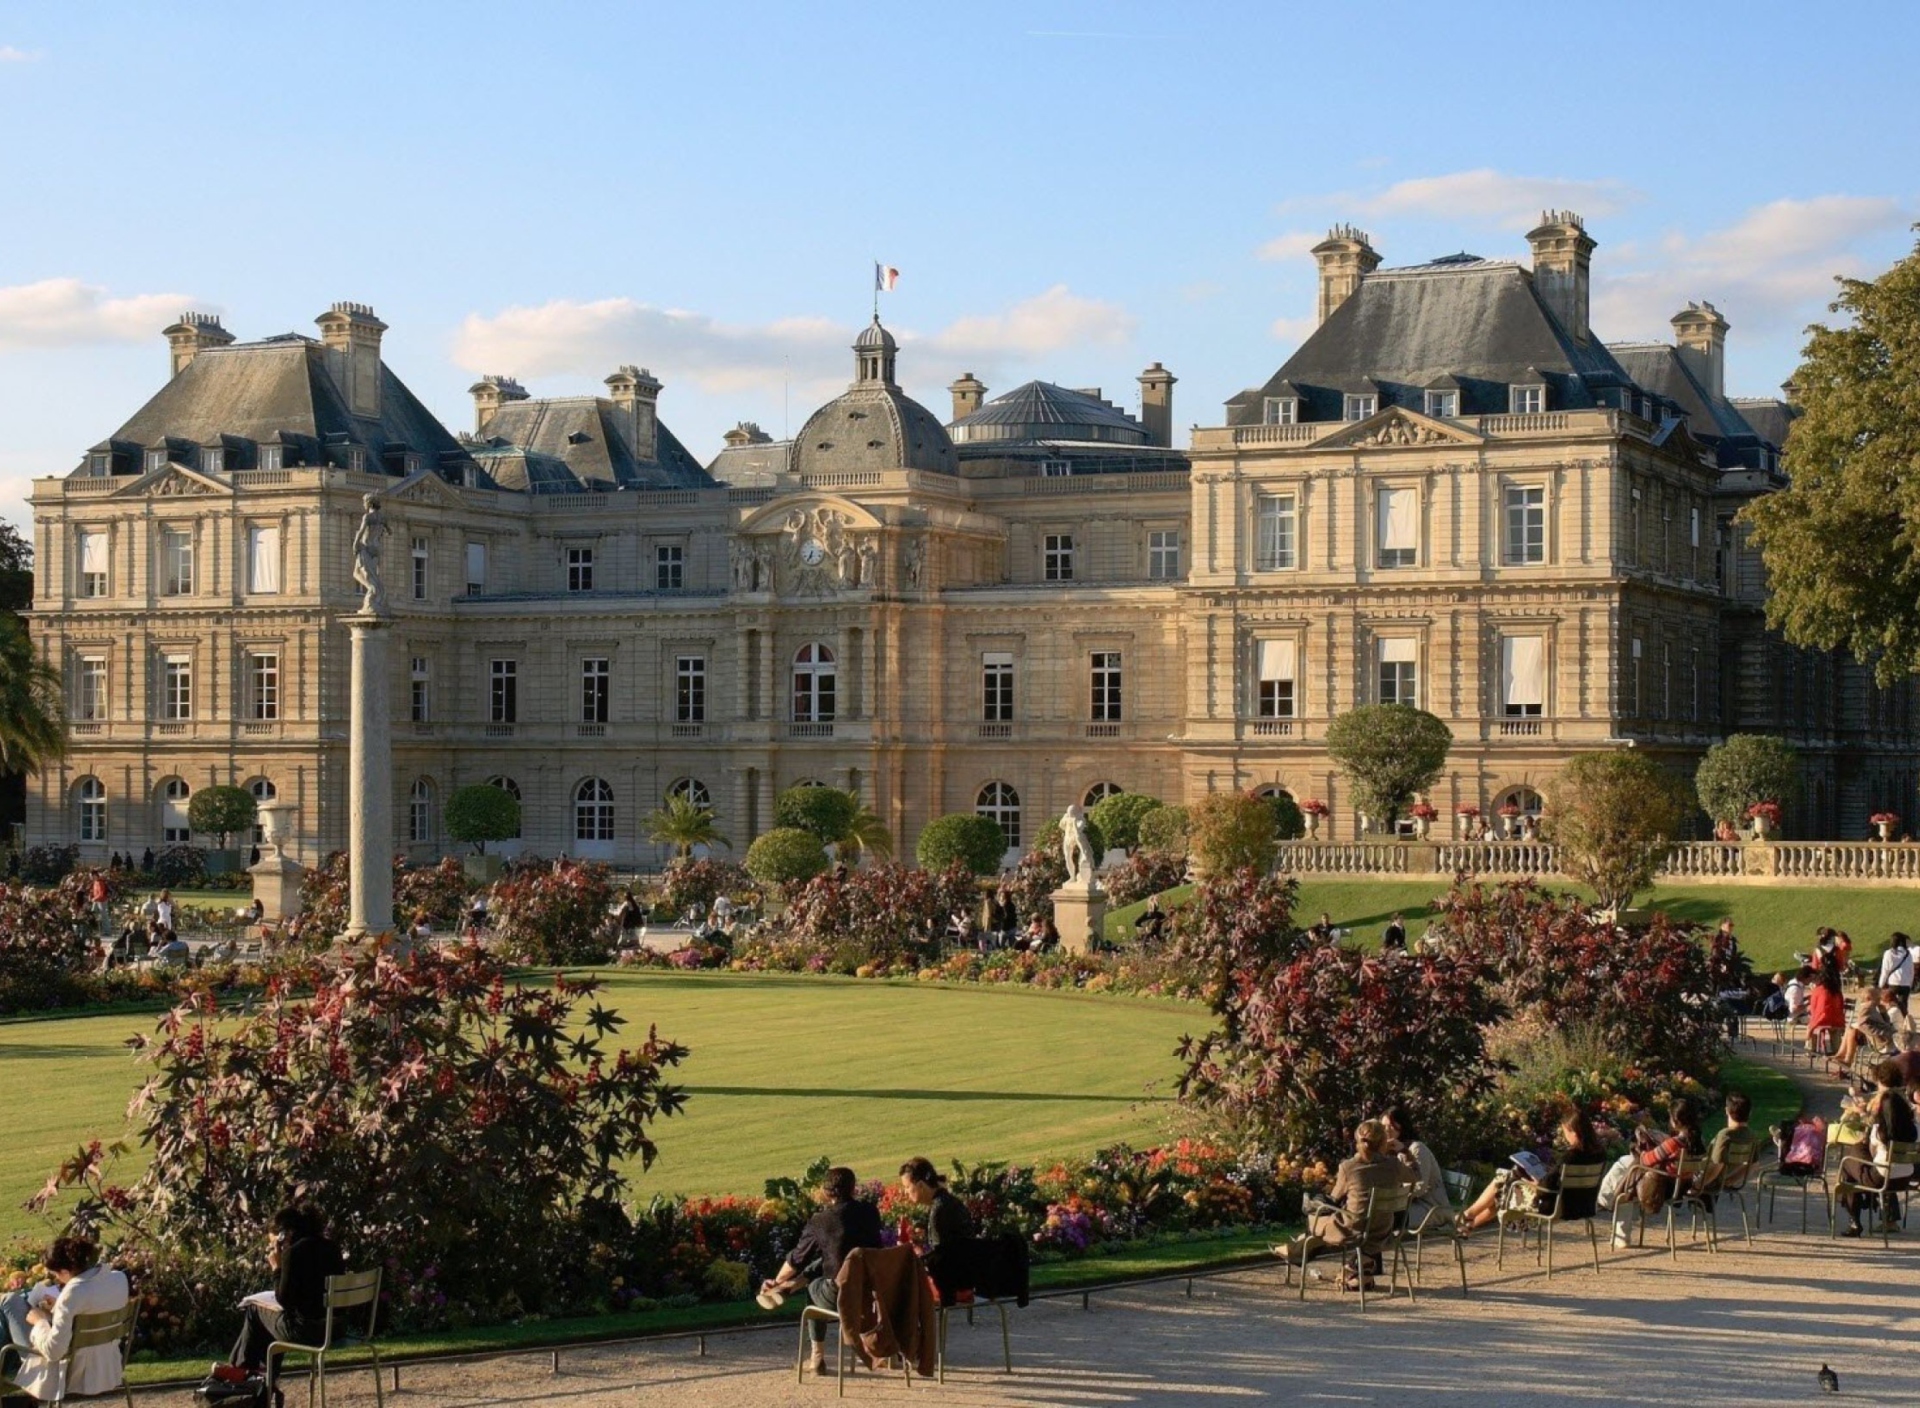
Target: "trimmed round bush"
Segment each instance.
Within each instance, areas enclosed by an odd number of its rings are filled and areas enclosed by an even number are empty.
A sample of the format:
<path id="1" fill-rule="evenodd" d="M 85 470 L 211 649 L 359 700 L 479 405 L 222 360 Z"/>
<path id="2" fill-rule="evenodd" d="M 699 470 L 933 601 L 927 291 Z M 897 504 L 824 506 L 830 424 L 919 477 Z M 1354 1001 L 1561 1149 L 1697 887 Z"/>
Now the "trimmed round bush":
<path id="1" fill-rule="evenodd" d="M 487 842 L 511 840 L 520 834 L 521 812 L 519 801 L 503 788 L 486 783 L 463 786 L 452 793 L 444 807 L 444 819 L 448 838 L 460 843 L 473 845 L 477 854 L 484 854 Z"/>
<path id="2" fill-rule="evenodd" d="M 1187 808 L 1180 806 L 1163 806 L 1142 815 L 1137 826 L 1137 838 L 1139 850 L 1178 856 L 1185 856 L 1188 843 L 1189 815 Z"/>
<path id="3" fill-rule="evenodd" d="M 257 821 L 257 800 L 246 789 L 231 785 L 211 785 L 193 793 L 188 803 L 188 818 L 191 829 L 196 834 L 217 836 L 223 849 L 234 834 L 247 832 Z"/>
<path id="4" fill-rule="evenodd" d="M 1164 808 L 1165 804 L 1153 797 L 1137 793 L 1120 793 L 1104 797 L 1089 812 L 1089 821 L 1104 839 L 1107 845 L 1131 852 L 1139 847 L 1139 828 L 1141 820 L 1149 813 Z"/>
<path id="5" fill-rule="evenodd" d="M 813 834 L 824 844 L 835 844 L 845 839 L 859 810 L 859 801 L 853 793 L 838 788 L 820 785 L 803 785 L 785 789 L 776 799 L 774 820 L 777 828 L 796 828 Z"/>
<path id="6" fill-rule="evenodd" d="M 976 876 L 997 874 L 1007 847 L 1005 834 L 998 821 L 971 813 L 953 813 L 936 819 L 923 830 L 916 845 L 916 856 L 922 867 L 939 873 L 958 863 Z"/>
<path id="7" fill-rule="evenodd" d="M 1284 841 L 1297 839 L 1304 835 L 1305 827 L 1304 816 L 1297 802 L 1286 793 L 1276 792 L 1266 795 L 1265 800 L 1274 814 L 1277 840 Z"/>
<path id="8" fill-rule="evenodd" d="M 748 874 L 763 885 L 782 887 L 803 882 L 825 871 L 829 864 L 821 839 L 811 832 L 797 827 L 776 827 L 755 840 L 748 849 L 744 863 Z"/>

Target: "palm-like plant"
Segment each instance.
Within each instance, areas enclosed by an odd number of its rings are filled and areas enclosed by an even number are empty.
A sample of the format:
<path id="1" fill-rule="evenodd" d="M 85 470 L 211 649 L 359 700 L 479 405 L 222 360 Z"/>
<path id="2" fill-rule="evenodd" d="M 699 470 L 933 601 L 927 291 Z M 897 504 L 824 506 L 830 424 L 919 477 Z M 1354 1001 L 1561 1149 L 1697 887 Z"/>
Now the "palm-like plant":
<path id="1" fill-rule="evenodd" d="M 67 750 L 63 677 L 55 667 L 35 654 L 30 637 L 16 617 L 0 618 L 0 772 L 37 773 L 42 765 L 62 758 Z"/>
<path id="2" fill-rule="evenodd" d="M 862 803 L 849 823 L 846 832 L 836 844 L 837 853 L 857 864 L 860 858 L 869 854 L 884 860 L 890 860 L 894 852 L 892 833 L 878 813 L 869 806 Z"/>
<path id="3" fill-rule="evenodd" d="M 731 841 L 716 828 L 713 810 L 699 805 L 686 793 L 678 792 L 666 797 L 662 806 L 649 814 L 646 819 L 649 840 L 670 846 L 679 860 L 687 857 L 695 846 L 721 846 L 730 849 Z"/>

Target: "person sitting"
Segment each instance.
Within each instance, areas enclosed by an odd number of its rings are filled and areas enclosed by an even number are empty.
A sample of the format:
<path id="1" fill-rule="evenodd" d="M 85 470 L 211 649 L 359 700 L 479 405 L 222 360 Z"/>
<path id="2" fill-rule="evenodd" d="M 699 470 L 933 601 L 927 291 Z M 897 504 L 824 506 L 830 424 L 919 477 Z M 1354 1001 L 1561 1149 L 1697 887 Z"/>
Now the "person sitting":
<path id="1" fill-rule="evenodd" d="M 1383 954 L 1394 952 L 1404 953 L 1407 948 L 1407 932 L 1402 913 L 1395 913 L 1383 932 L 1381 950 Z"/>
<path id="2" fill-rule="evenodd" d="M 1402 1104 L 1388 1107 L 1381 1118 L 1388 1135 L 1387 1151 L 1406 1166 L 1411 1193 L 1407 1214 L 1407 1225 L 1411 1228 L 1442 1228 L 1452 1221 L 1454 1212 L 1441 1165 L 1429 1147 L 1419 1138 L 1411 1116 Z"/>
<path id="3" fill-rule="evenodd" d="M 99 1262 L 96 1244 L 82 1237 L 65 1235 L 55 1240 L 43 1260 L 51 1281 L 0 1297 L 0 1317 L 6 1338 L 0 1341 L 0 1381 L 10 1377 L 19 1390 L 41 1402 L 106 1393 L 121 1386 L 124 1371 L 118 1342 L 92 1346 L 77 1352 L 70 1374 L 62 1370 L 71 1346 L 74 1316 L 121 1310 L 129 1303 L 130 1287 L 125 1273 Z M 9 1359 L 18 1361 L 10 1376 L 6 1370 Z"/>
<path id="4" fill-rule="evenodd" d="M 953 1305 L 959 1292 L 972 1290 L 972 1269 L 967 1259 L 974 1235 L 973 1219 L 965 1204 L 947 1189 L 945 1179 L 928 1159 L 915 1156 L 900 1167 L 900 1188 L 912 1204 L 927 1208 L 928 1218 L 923 1259 L 941 1305 Z"/>
<path id="5" fill-rule="evenodd" d="M 191 960 L 190 947 L 171 929 L 163 924 L 158 926 L 152 936 L 151 960 L 157 964 L 188 966 Z"/>
<path id="6" fill-rule="evenodd" d="M 1658 1213 L 1678 1189 L 1678 1167 L 1682 1158 L 1699 1157 L 1703 1151 L 1699 1118 L 1688 1098 L 1675 1099 L 1670 1109 L 1669 1132 L 1663 1139 L 1645 1126 L 1636 1131 L 1636 1150 L 1624 1155 L 1610 1168 L 1601 1185 L 1598 1203 L 1613 1211 L 1612 1244 L 1616 1250 L 1629 1246 L 1627 1216 L 1636 1208 L 1643 1217 Z"/>
<path id="7" fill-rule="evenodd" d="M 776 1276 L 763 1282 L 758 1299 L 763 1309 L 776 1309 L 787 1295 L 805 1287 L 812 1304 L 838 1313 L 838 1274 L 847 1254 L 857 1248 L 878 1248 L 881 1244 L 881 1220 L 875 1205 L 855 1198 L 857 1181 L 852 1169 L 837 1166 L 829 1169 L 823 1189 L 824 1205 L 810 1220 Z M 811 1367 L 817 1375 L 826 1373 L 826 1322 L 816 1320 L 810 1324 L 813 1351 Z"/>
<path id="8" fill-rule="evenodd" d="M 1776 1022 L 1788 1021 L 1791 1015 L 1791 1000 L 1788 995 L 1788 982 L 1785 973 L 1775 973 L 1759 997 L 1756 1011 L 1765 1020 Z"/>
<path id="9" fill-rule="evenodd" d="M 1869 1194 L 1861 1189 L 1880 1191 L 1882 1217 L 1889 1223 L 1899 1220 L 1898 1192 L 1910 1187 L 1915 1174 L 1914 1164 L 1890 1162 L 1893 1144 L 1920 1141 L 1913 1107 L 1903 1090 L 1901 1073 L 1893 1062 L 1884 1062 L 1872 1073 L 1875 1088 L 1864 1109 L 1868 1158 L 1852 1155 L 1842 1158 L 1839 1171 L 1843 1181 L 1860 1186 L 1843 1192 L 1839 1200 L 1848 1215 L 1850 1224 L 1841 1235 L 1854 1238 L 1863 1235 L 1859 1212 Z M 1874 1167 L 1885 1164 L 1886 1172 Z"/>
<path id="10" fill-rule="evenodd" d="M 1342 1249 L 1363 1241 L 1377 1230 L 1368 1226 L 1371 1196 L 1377 1190 L 1397 1187 L 1407 1181 L 1404 1164 L 1387 1152 L 1387 1130 L 1379 1120 L 1362 1121 L 1354 1133 L 1356 1154 L 1340 1164 L 1326 1200 L 1308 1204 L 1308 1232 L 1276 1250 L 1289 1261 L 1302 1266 L 1316 1253 L 1324 1249 Z M 1351 1281 L 1352 1288 L 1358 1289 L 1357 1279 Z"/>
<path id="11" fill-rule="evenodd" d="M 1157 893 L 1149 897 L 1143 910 L 1134 922 L 1136 942 L 1143 947 L 1151 948 L 1157 945 L 1165 935 L 1166 917 L 1161 905 L 1160 897 Z"/>
<path id="12" fill-rule="evenodd" d="M 1337 936 L 1337 931 L 1331 920 L 1329 912 L 1321 912 L 1317 923 L 1309 927 L 1307 934 L 1310 940 L 1317 944 L 1331 943 Z"/>
<path id="13" fill-rule="evenodd" d="M 1748 1123 L 1751 1113 L 1751 1099 L 1743 1092 L 1731 1089 L 1725 1098 L 1724 1111 L 1727 1122 L 1709 1146 L 1701 1186 L 1704 1191 L 1710 1192 L 1720 1187 L 1727 1179 L 1752 1163 L 1758 1155 L 1759 1139 Z"/>
<path id="14" fill-rule="evenodd" d="M 735 907 L 730 897 L 722 892 L 713 901 L 710 912 L 710 926 L 716 930 L 731 930 L 734 921 Z"/>
<path id="15" fill-rule="evenodd" d="M 326 1235 L 325 1221 L 312 1209 L 286 1205 L 275 1214 L 270 1225 L 267 1262 L 276 1279 L 272 1294 L 247 1299 L 242 1329 L 230 1355 L 230 1365 L 250 1374 L 266 1368 L 269 1346 L 275 1341 L 318 1345 L 325 1333 L 327 1279 L 346 1273 L 338 1245 Z"/>
<path id="16" fill-rule="evenodd" d="M 1535 1155 L 1515 1156 L 1506 1168 L 1497 1173 L 1484 1191 L 1456 1219 L 1456 1226 L 1464 1235 L 1495 1222 L 1501 1209 L 1516 1208 L 1539 1211 L 1551 1205 L 1565 1170 L 1570 1167 L 1589 1167 L 1605 1163 L 1605 1149 L 1587 1115 L 1576 1106 L 1568 1106 L 1560 1121 L 1552 1161 L 1543 1166 Z"/>
<path id="17" fill-rule="evenodd" d="M 1835 1055 L 1835 1060 L 1842 1070 L 1850 1068 L 1862 1045 L 1882 1059 L 1892 1055 L 1905 1044 L 1897 1039 L 1892 988 L 1870 990 L 1864 995 Z"/>

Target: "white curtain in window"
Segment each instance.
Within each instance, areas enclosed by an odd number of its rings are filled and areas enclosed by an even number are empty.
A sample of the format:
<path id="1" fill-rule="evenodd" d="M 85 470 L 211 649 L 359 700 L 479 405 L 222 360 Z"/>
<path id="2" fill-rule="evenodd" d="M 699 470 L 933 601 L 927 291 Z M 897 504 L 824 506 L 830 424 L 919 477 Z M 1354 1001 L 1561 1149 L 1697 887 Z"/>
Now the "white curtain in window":
<path id="1" fill-rule="evenodd" d="M 276 526 L 257 526 L 250 529 L 249 592 L 271 594 L 281 592 L 280 529 Z"/>
<path id="2" fill-rule="evenodd" d="M 1387 638 L 1379 641 L 1379 658 L 1382 663 L 1414 663 L 1417 659 L 1417 641 L 1412 638 Z"/>
<path id="3" fill-rule="evenodd" d="M 79 549 L 82 573 L 90 575 L 104 575 L 108 572 L 107 541 L 105 532 L 92 531 L 79 534 Z"/>
<path id="4" fill-rule="evenodd" d="M 466 545 L 467 579 L 468 584 L 485 585 L 487 570 L 487 552 L 485 544 L 471 542 Z"/>
<path id="5" fill-rule="evenodd" d="M 1503 703 L 1508 707 L 1531 706 L 1544 707 L 1544 639 L 1539 636 L 1509 636 L 1502 639 L 1502 679 Z"/>
<path id="6" fill-rule="evenodd" d="M 1296 665 L 1296 643 L 1291 640 L 1260 640 L 1258 644 L 1258 677 L 1261 682 L 1291 682 L 1295 679 Z"/>
<path id="7" fill-rule="evenodd" d="M 1417 548 L 1417 502 L 1416 491 L 1409 489 L 1380 489 L 1378 493 L 1379 545 L 1382 550 L 1413 550 Z"/>

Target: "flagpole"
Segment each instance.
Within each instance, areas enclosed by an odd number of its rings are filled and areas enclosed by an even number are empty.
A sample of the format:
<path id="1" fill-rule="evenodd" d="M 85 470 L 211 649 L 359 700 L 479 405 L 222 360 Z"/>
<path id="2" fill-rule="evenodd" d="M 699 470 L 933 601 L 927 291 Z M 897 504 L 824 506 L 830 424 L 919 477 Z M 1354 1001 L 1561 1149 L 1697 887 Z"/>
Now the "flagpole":
<path id="1" fill-rule="evenodd" d="M 878 292 L 880 291 L 881 277 L 879 261 L 875 260 L 874 265 L 872 298 L 873 308 L 873 318 L 876 323 L 878 319 Z"/>

